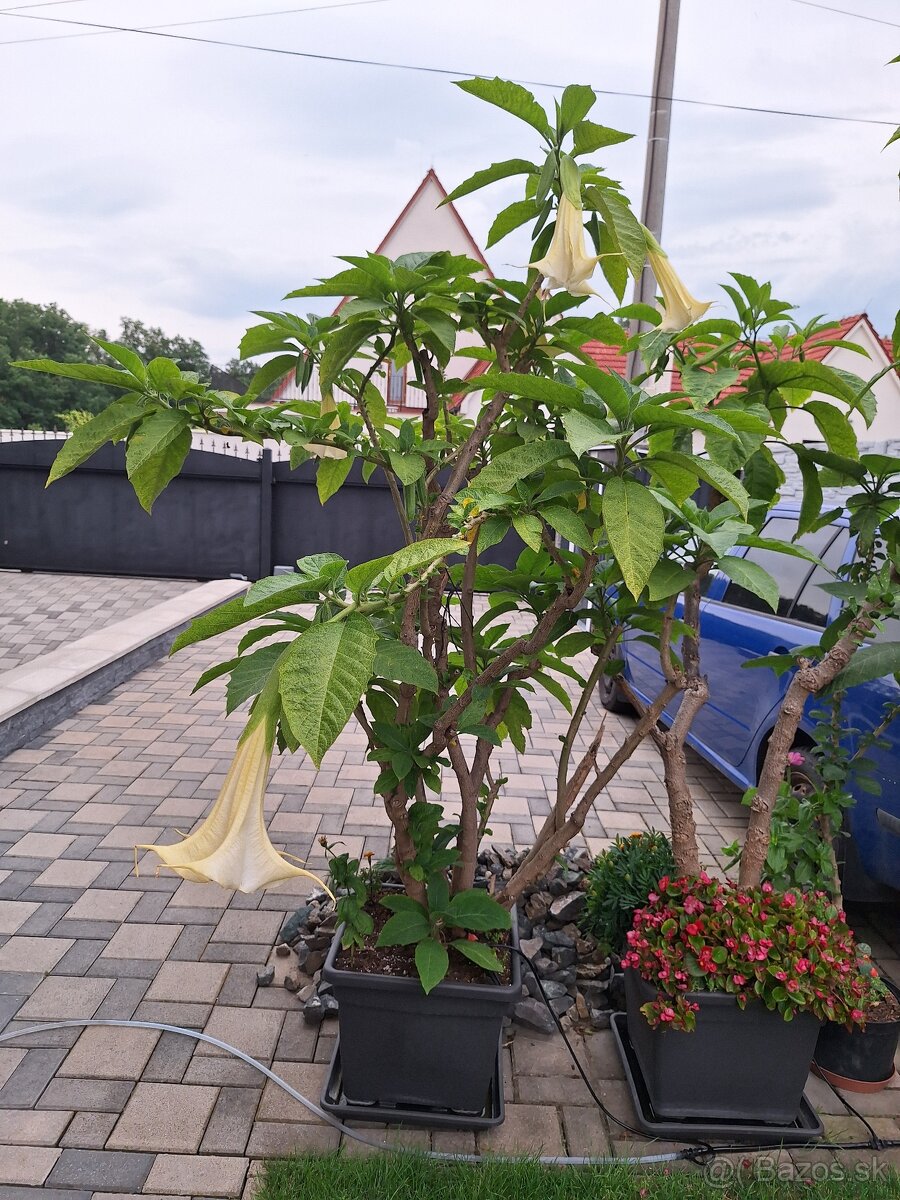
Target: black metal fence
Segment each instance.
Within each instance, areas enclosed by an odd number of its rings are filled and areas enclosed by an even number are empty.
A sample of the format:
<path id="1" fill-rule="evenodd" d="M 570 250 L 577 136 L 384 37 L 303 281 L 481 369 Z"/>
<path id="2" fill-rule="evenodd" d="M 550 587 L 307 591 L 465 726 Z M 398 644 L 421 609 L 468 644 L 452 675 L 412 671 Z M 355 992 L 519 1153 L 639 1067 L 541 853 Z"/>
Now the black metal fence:
<path id="1" fill-rule="evenodd" d="M 191 449 L 182 470 L 156 502 L 151 516 L 140 507 L 126 478 L 123 446 L 106 446 L 76 470 L 45 491 L 46 477 L 62 439 L 0 441 L 0 568 L 40 571 L 205 579 L 239 575 L 253 580 L 272 573 L 276 565 L 291 565 L 303 555 L 327 550 L 339 553 L 353 564 L 393 552 L 404 544 L 384 474 L 377 470 L 367 485 L 362 479 L 360 463 L 355 463 L 343 487 L 323 507 L 317 498 L 314 462 L 291 471 L 288 461 L 274 461 L 268 449 L 255 458 L 218 450 Z M 489 560 L 511 566 L 523 545 L 512 533 L 489 554 Z"/>

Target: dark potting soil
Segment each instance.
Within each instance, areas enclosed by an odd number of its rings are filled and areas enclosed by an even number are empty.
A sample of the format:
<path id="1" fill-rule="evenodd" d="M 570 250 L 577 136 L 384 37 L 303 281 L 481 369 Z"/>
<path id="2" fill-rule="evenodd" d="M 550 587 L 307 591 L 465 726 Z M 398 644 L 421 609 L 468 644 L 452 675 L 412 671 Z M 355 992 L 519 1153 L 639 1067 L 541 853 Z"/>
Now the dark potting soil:
<path id="1" fill-rule="evenodd" d="M 380 897 L 376 895 L 366 908 L 374 923 L 373 932 L 366 937 L 364 947 L 340 948 L 334 964 L 338 969 L 368 974 L 378 974 L 396 977 L 418 978 L 415 963 L 415 946 L 376 946 L 381 931 L 392 913 L 378 902 Z M 510 952 L 498 946 L 497 953 L 504 966 L 502 973 L 497 975 L 487 973 L 456 950 L 452 945 L 448 945 L 449 969 L 445 978 L 449 982 L 458 982 L 470 984 L 510 984 Z M 478 934 L 478 940 L 488 943 L 504 943 L 508 935 L 503 931 Z"/>
<path id="2" fill-rule="evenodd" d="M 879 1024 L 900 1021 L 900 1002 L 892 993 L 876 1004 L 864 1009 L 867 1024 Z"/>

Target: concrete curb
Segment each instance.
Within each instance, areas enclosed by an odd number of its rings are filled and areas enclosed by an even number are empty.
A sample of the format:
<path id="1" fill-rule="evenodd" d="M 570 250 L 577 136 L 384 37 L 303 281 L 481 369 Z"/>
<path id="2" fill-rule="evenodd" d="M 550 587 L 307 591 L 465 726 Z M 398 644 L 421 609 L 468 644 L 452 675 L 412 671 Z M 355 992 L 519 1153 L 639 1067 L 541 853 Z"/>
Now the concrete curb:
<path id="1" fill-rule="evenodd" d="M 0 758 L 21 747 L 49 726 L 73 714 L 168 652 L 176 636 L 195 618 L 245 591 L 247 583 L 228 579 L 208 582 L 115 624 L 102 629 L 0 675 Z"/>

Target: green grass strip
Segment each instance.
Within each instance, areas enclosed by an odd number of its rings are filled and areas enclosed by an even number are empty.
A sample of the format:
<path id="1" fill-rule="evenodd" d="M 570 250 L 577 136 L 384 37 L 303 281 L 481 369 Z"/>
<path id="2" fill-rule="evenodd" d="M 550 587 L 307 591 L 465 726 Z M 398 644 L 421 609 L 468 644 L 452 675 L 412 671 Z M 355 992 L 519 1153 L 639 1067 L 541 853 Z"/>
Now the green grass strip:
<path id="1" fill-rule="evenodd" d="M 818 1200 L 847 1200 L 850 1195 L 864 1194 L 867 1200 L 896 1200 L 900 1193 L 900 1175 L 875 1153 L 859 1153 L 859 1162 L 826 1162 L 797 1167 L 799 1180 L 785 1178 L 791 1166 L 770 1155 L 754 1160 L 750 1151 L 747 1156 L 729 1155 L 704 1168 L 678 1163 L 638 1170 L 627 1165 L 603 1167 L 546 1167 L 534 1161 L 491 1161 L 481 1164 L 442 1162 L 411 1154 L 374 1154 L 356 1157 L 338 1152 L 321 1156 L 309 1155 L 268 1161 L 255 1200 L 795 1200 L 799 1196 L 811 1196 Z"/>

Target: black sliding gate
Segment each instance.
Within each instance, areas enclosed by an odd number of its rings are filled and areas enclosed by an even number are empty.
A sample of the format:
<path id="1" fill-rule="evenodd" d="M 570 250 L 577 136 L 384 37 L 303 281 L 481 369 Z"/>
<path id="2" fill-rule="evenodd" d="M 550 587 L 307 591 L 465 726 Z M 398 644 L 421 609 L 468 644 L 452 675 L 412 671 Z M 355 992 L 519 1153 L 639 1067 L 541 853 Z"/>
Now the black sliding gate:
<path id="1" fill-rule="evenodd" d="M 253 580 L 272 573 L 275 565 L 292 565 L 301 556 L 326 550 L 339 553 L 353 564 L 393 552 L 404 544 L 384 474 L 377 470 L 367 485 L 361 478 L 361 464 L 355 463 L 343 487 L 323 506 L 319 503 L 315 483 L 316 463 L 306 463 L 292 471 L 287 461 L 273 461 L 270 450 L 263 450 L 257 459 L 217 450 L 191 449 L 182 470 L 155 503 L 151 516 L 140 507 L 126 478 L 123 446 L 106 446 L 68 476 L 45 489 L 46 476 L 63 439 L 0 442 L 0 568 L 39 571 L 202 579 L 239 575 Z M 488 560 L 511 566 L 523 545 L 516 536 L 510 535 L 488 555 Z"/>

